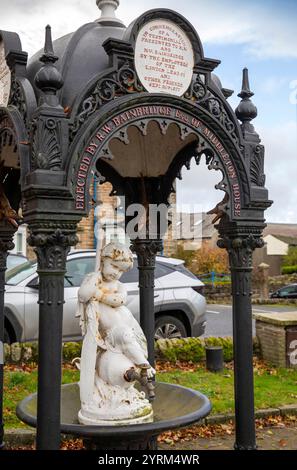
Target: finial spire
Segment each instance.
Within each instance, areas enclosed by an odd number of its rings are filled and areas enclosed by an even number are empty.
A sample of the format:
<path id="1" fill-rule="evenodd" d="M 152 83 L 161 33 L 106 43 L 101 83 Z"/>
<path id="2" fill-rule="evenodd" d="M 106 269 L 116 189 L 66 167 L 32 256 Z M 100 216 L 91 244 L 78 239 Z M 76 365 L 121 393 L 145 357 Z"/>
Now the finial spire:
<path id="1" fill-rule="evenodd" d="M 242 85 L 242 89 L 238 96 L 239 97 L 243 99 L 245 98 L 249 98 L 253 96 L 254 96 L 254 94 L 250 89 L 249 80 L 248 69 L 244 67 L 243 72 Z"/>
<path id="2" fill-rule="evenodd" d="M 63 86 L 63 80 L 61 75 L 57 68 L 56 69 L 55 63 L 59 58 L 54 54 L 52 38 L 51 33 L 51 27 L 48 25 L 45 32 L 45 39 L 44 54 L 40 57 L 40 61 L 44 63 L 40 70 L 36 73 L 35 80 L 36 86 L 44 93 L 43 100 L 45 102 L 52 106 L 58 103 L 56 96 L 57 91 Z"/>
<path id="3" fill-rule="evenodd" d="M 51 30 L 51 26 L 47 25 L 45 29 L 45 36 L 44 55 L 39 60 L 45 63 L 51 62 L 54 63 L 58 60 L 58 57 L 54 54 L 52 38 Z"/>
<path id="4" fill-rule="evenodd" d="M 119 0 L 96 0 L 97 5 L 98 7 L 101 11 L 101 16 L 97 21 L 97 23 L 102 24 L 108 26 L 123 26 L 123 22 L 117 18 L 115 12 L 120 4 Z"/>
<path id="5" fill-rule="evenodd" d="M 258 113 L 256 107 L 250 99 L 254 94 L 250 89 L 249 81 L 248 68 L 243 68 L 242 91 L 237 95 L 242 99 L 235 111 L 237 118 L 242 122 L 242 126 L 243 133 L 247 132 L 256 134 L 254 127 L 251 123 L 252 120 L 256 118 Z"/>

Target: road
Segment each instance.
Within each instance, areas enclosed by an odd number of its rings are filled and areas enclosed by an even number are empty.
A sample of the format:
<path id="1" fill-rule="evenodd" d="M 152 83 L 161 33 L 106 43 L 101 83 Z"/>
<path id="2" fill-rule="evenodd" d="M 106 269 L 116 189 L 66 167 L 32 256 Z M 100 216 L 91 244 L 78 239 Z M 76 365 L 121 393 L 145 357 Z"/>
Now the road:
<path id="1" fill-rule="evenodd" d="M 204 336 L 232 336 L 232 305 L 215 304 L 211 304 L 207 306 L 207 324 L 205 334 Z M 285 306 L 261 305 L 253 305 L 253 313 L 267 313 L 276 312 L 297 311 L 296 307 Z M 255 321 L 253 321 L 253 334 L 255 334 Z"/>

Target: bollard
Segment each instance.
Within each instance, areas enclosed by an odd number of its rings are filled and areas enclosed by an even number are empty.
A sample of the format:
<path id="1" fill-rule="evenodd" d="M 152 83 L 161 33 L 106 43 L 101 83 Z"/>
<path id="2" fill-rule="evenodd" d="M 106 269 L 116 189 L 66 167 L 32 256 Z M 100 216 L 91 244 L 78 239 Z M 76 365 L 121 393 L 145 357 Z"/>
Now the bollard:
<path id="1" fill-rule="evenodd" d="M 210 347 L 205 347 L 206 355 L 206 369 L 212 372 L 217 372 L 222 371 L 224 366 L 223 361 L 223 350 L 222 346 L 208 346 Z"/>

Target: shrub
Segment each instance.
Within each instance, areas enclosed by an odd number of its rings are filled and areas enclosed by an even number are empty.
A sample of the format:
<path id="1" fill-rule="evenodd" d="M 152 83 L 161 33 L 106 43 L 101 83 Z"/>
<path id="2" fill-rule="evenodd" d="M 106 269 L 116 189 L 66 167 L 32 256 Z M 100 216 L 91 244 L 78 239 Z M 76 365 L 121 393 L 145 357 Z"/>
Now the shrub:
<path id="1" fill-rule="evenodd" d="M 156 354 L 158 358 L 174 363 L 178 361 L 192 362 L 196 363 L 205 360 L 205 346 L 223 346 L 224 361 L 229 362 L 233 360 L 233 342 L 232 338 L 209 337 L 204 339 L 198 338 L 187 338 L 168 340 L 170 339 L 161 339 L 156 342 Z"/>
<path id="2" fill-rule="evenodd" d="M 297 247 L 296 247 L 290 246 L 292 247 L 289 247 L 288 253 L 287 255 L 283 257 L 283 266 L 296 266 L 297 264 Z"/>
<path id="3" fill-rule="evenodd" d="M 63 344 L 63 357 L 64 361 L 69 362 L 71 362 L 74 358 L 82 356 L 81 355 L 82 342 L 69 342 Z"/>
<path id="4" fill-rule="evenodd" d="M 291 266 L 283 266 L 282 269 L 282 274 L 290 274 L 297 273 L 297 265 L 293 265 Z"/>

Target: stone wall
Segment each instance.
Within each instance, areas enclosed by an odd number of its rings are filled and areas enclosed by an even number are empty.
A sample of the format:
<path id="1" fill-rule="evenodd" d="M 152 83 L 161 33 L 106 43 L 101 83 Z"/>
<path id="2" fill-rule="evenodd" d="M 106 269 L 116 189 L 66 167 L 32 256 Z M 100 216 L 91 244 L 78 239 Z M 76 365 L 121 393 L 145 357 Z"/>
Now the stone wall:
<path id="1" fill-rule="evenodd" d="M 256 332 L 260 345 L 262 358 L 266 360 L 279 367 L 286 367 L 286 331 L 283 327 L 269 324 L 263 322 L 257 321 Z"/>
<path id="2" fill-rule="evenodd" d="M 290 342 L 295 339 L 297 344 L 297 311 L 289 312 L 261 313 L 254 314 L 253 316 L 256 320 L 256 333 L 259 343 L 262 358 L 265 360 L 278 367 L 297 367 L 297 360 L 292 361 L 289 354 L 292 353 L 295 360 L 297 353 L 290 350 Z"/>

